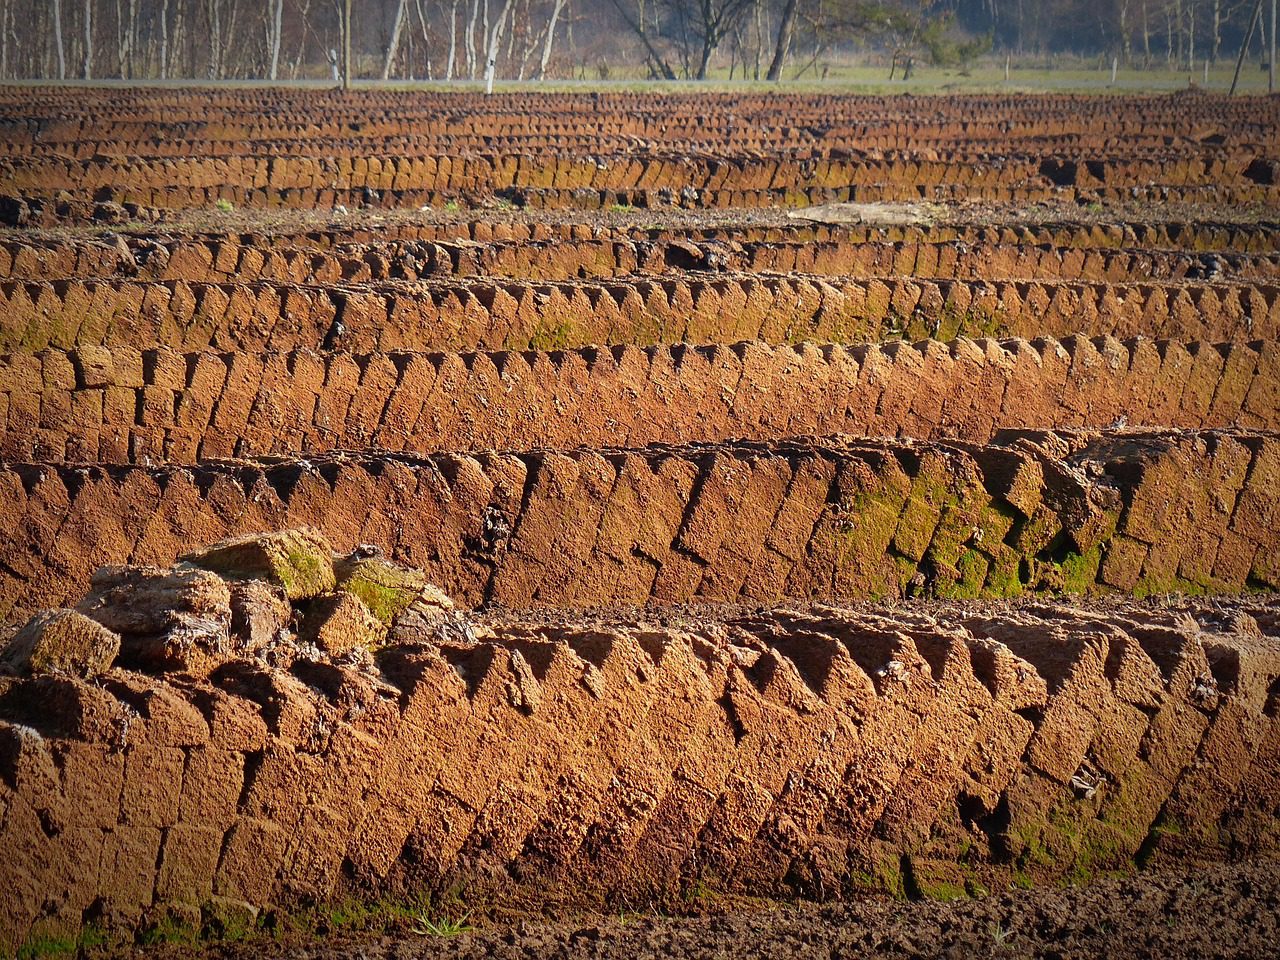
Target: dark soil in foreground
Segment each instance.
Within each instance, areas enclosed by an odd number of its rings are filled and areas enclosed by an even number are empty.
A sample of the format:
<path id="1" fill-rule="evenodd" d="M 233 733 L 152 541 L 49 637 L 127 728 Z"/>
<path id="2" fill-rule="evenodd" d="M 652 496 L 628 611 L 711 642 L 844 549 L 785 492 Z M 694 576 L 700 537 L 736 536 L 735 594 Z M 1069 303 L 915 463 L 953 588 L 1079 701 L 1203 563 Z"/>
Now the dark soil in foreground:
<path id="1" fill-rule="evenodd" d="M 1213 958 L 1273 958 L 1280 954 L 1280 860 L 1203 868 L 1193 873 L 1156 871 L 1064 890 L 1011 891 L 979 900 L 907 902 L 872 900 L 836 904 L 736 905 L 726 912 L 694 917 L 666 917 L 650 913 L 530 918 L 485 924 L 472 931 L 445 937 L 409 933 L 335 935 L 320 941 L 259 941 L 206 948 L 205 960 L 273 957 L 300 960 L 404 960 L 411 958 L 598 958 L 626 960 L 657 958 L 849 958 L 858 957 L 1159 958 L 1165 960 Z M 139 952 L 150 960 L 164 960 L 187 955 L 187 951 L 167 946 Z"/>

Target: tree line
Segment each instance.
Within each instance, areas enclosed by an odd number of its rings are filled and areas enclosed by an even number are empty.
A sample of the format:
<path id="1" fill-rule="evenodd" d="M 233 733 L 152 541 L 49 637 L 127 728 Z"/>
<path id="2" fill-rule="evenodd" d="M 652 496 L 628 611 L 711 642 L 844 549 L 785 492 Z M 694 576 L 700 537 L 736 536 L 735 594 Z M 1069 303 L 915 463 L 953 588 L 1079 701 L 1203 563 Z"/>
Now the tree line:
<path id="1" fill-rule="evenodd" d="M 1256 52 L 1267 48 L 1269 17 L 1254 17 L 1257 0 L 0 0 L 0 79 L 339 79 L 343 77 L 445 80 L 579 78 L 646 75 L 655 79 L 700 79 L 727 67 L 730 78 L 777 80 L 817 72 L 824 58 L 866 47 L 941 65 L 961 64 L 992 49 L 1020 56 L 1059 53 L 1114 55 L 1127 65 L 1188 67 L 1233 56 L 1248 36 Z"/>

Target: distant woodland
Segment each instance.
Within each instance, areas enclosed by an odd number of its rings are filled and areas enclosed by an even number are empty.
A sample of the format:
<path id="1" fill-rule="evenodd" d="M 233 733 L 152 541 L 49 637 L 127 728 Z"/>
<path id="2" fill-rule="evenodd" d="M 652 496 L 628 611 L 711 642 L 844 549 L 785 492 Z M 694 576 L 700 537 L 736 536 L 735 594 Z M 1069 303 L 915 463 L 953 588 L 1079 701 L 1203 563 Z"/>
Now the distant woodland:
<path id="1" fill-rule="evenodd" d="M 1114 57 L 1127 67 L 1190 67 L 1235 56 L 1247 36 L 1255 56 L 1267 48 L 1270 3 L 1251 0 L 665 0 L 0 0 L 0 78 L 336 80 L 347 71 L 355 78 L 430 80 L 584 78 L 702 79 L 711 76 L 765 80 L 793 78 L 825 58 L 870 57 L 888 62 L 895 55 L 934 65 L 961 66 L 983 55 Z"/>

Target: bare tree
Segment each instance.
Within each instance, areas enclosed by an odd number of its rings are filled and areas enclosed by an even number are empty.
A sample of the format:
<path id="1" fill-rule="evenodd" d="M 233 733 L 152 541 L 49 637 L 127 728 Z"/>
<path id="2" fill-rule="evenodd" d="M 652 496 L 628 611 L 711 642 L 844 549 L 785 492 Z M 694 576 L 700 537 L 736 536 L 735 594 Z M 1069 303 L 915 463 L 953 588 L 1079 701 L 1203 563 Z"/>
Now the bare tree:
<path id="1" fill-rule="evenodd" d="M 84 0 L 83 9 L 83 42 L 84 46 L 83 55 L 83 76 L 86 80 L 91 79 L 93 55 L 93 19 L 92 0 Z"/>
<path id="2" fill-rule="evenodd" d="M 387 48 L 381 77 L 384 81 L 388 79 L 399 47 L 402 30 L 406 12 L 406 0 L 398 0 L 392 34 Z"/>
<path id="3" fill-rule="evenodd" d="M 275 82 L 278 78 L 279 62 L 283 28 L 283 12 L 284 0 L 274 0 L 274 9 L 271 27 L 268 32 L 271 53 L 269 71 L 269 79 Z"/>
<path id="4" fill-rule="evenodd" d="M 446 70 L 446 80 L 453 80 L 455 72 L 457 48 L 457 14 L 460 0 L 452 0 L 450 11 L 449 36 L 449 46 Z"/>
<path id="5" fill-rule="evenodd" d="M 422 37 L 427 80 L 433 79 L 433 72 L 431 54 L 431 39 L 422 0 L 414 0 L 418 20 Z M 409 38 L 412 40 L 412 33 Z"/>
<path id="6" fill-rule="evenodd" d="M 636 0 L 637 6 L 633 16 L 628 4 L 628 0 L 612 0 L 613 5 L 629 28 L 640 40 L 644 48 L 651 75 L 659 79 L 676 80 L 676 74 L 664 56 L 657 48 L 646 26 L 644 0 Z"/>
<path id="7" fill-rule="evenodd" d="M 169 40 L 169 6 L 170 0 L 162 0 L 160 8 L 160 43 L 158 73 L 161 80 L 166 79 L 168 74 Z"/>
<path id="8" fill-rule="evenodd" d="M 205 0 L 205 11 L 209 35 L 209 60 L 208 73 L 211 80 L 219 77 L 219 65 L 222 59 L 220 50 L 221 38 L 220 0 Z"/>
<path id="9" fill-rule="evenodd" d="M 781 73 L 786 56 L 791 44 L 798 5 L 798 0 L 786 0 L 777 36 L 774 55 L 767 72 L 766 79 L 770 81 L 779 81 Z"/>
<path id="10" fill-rule="evenodd" d="M 1126 62 L 1130 61 L 1132 52 L 1131 45 L 1131 38 L 1128 19 L 1130 0 L 1117 0 L 1117 13 L 1119 33 L 1123 57 Z"/>
<path id="11" fill-rule="evenodd" d="M 131 78 L 134 74 L 134 64 L 137 30 L 138 0 L 129 0 L 126 7 L 121 0 L 116 0 L 117 53 L 118 61 L 118 75 L 122 78 Z"/>
<path id="12" fill-rule="evenodd" d="M 345 0 L 342 10 L 341 25 L 342 55 L 342 90 L 350 90 L 353 70 L 352 65 L 352 0 Z"/>
<path id="13" fill-rule="evenodd" d="M 58 67 L 58 79 L 66 79 L 66 58 L 62 32 L 61 0 L 53 0 L 52 11 Z"/>
<path id="14" fill-rule="evenodd" d="M 552 11 L 548 22 L 537 75 L 538 79 L 545 79 L 552 52 L 557 24 L 562 12 L 567 4 L 568 0 L 554 0 Z"/>
<path id="15" fill-rule="evenodd" d="M 482 0 L 472 0 L 471 12 L 465 34 L 465 46 L 467 71 L 470 79 L 475 79 L 477 68 L 477 58 L 475 42 L 475 32 L 481 6 Z M 485 17 L 487 21 L 487 0 L 483 0 L 485 9 Z"/>
<path id="16" fill-rule="evenodd" d="M 496 69 L 497 56 L 508 14 L 512 6 L 513 0 L 504 0 L 504 5 L 498 18 L 489 30 L 486 54 L 486 62 L 485 77 L 486 93 L 492 93 Z M 486 1 L 485 9 L 487 14 L 488 6 Z"/>

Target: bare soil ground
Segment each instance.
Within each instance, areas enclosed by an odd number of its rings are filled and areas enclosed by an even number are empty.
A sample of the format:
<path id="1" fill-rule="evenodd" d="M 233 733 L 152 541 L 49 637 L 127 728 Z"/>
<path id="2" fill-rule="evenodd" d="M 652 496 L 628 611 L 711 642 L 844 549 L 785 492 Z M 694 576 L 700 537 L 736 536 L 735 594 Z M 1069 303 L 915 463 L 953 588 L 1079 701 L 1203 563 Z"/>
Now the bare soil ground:
<path id="1" fill-rule="evenodd" d="M 1100 880 L 1084 887 L 1008 891 L 977 899 L 907 902 L 873 898 L 845 903 L 782 903 L 746 901 L 701 904 L 697 916 L 659 916 L 643 909 L 606 915 L 572 913 L 515 918 L 495 917 L 463 925 L 473 928 L 450 936 L 412 933 L 413 920 L 384 931 L 334 932 L 318 940 L 298 933 L 202 949 L 205 960 L 249 960 L 257 957 L 293 960 L 515 960 L 534 957 L 573 960 L 697 960 L 714 957 L 760 960 L 827 960 L 831 958 L 990 958 L 1072 960 L 1106 957 L 1118 960 L 1264 960 L 1274 957 L 1280 930 L 1280 861 L 1262 860 L 1185 870 L 1153 872 Z M 190 955 L 186 947 L 165 946 L 128 953 L 149 960 L 171 960 Z"/>

